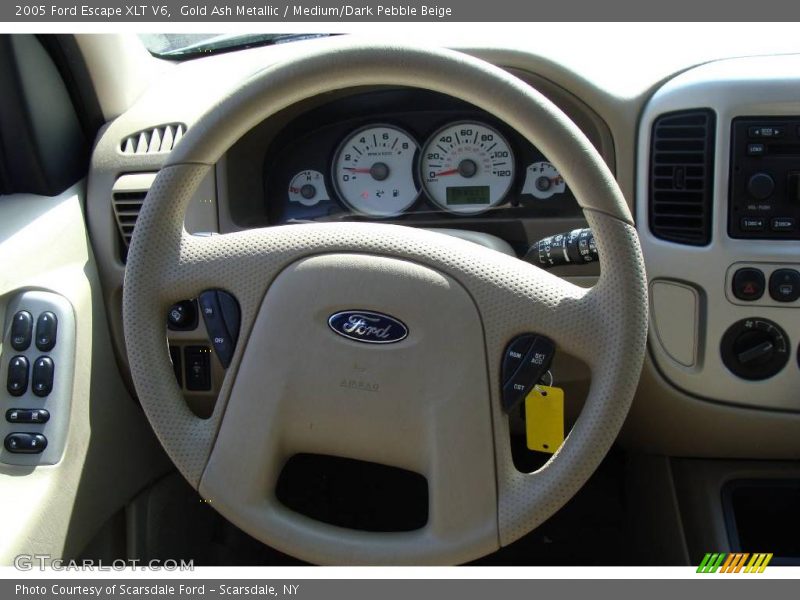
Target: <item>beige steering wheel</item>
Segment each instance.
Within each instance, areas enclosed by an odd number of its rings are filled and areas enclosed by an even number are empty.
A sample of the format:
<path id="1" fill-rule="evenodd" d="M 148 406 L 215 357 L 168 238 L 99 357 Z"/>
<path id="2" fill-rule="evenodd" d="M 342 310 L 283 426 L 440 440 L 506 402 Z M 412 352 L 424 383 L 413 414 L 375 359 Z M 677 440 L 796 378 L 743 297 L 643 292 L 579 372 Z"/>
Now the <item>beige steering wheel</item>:
<path id="1" fill-rule="evenodd" d="M 325 49 L 269 67 L 248 80 L 193 125 L 158 176 L 141 211 L 129 253 L 124 288 L 124 328 L 130 368 L 139 398 L 153 429 L 180 472 L 223 515 L 251 535 L 280 550 L 315 563 L 366 564 L 428 564 L 461 563 L 489 553 L 529 532 L 562 507 L 589 478 L 619 433 L 636 388 L 644 355 L 647 324 L 646 281 L 639 243 L 629 211 L 612 174 L 583 134 L 558 108 L 526 84 L 497 67 L 458 52 L 398 45 L 368 44 L 340 38 Z M 547 155 L 570 184 L 596 237 L 603 272 L 593 289 L 582 289 L 520 260 L 459 239 L 419 229 L 374 223 L 345 223 L 278 226 L 210 237 L 192 237 L 183 228 L 184 212 L 199 183 L 237 139 L 266 118 L 299 101 L 321 93 L 364 85 L 410 86 L 445 93 L 485 109 L 510 125 Z M 429 516 L 426 526 L 411 532 L 374 533 L 329 526 L 292 511 L 276 500 L 275 483 L 287 458 L 305 452 L 342 456 L 404 468 L 426 476 L 429 488 Z M 501 364 L 504 347 L 516 336 L 527 331 L 549 336 L 561 351 L 579 358 L 591 368 L 592 382 L 584 408 L 562 448 L 538 471 L 524 475 L 512 463 L 507 418 L 501 408 Z M 203 421 L 187 408 L 171 370 L 163 322 L 170 304 L 212 288 L 227 289 L 241 306 L 241 335 L 212 416 Z M 332 314 L 348 309 L 371 310 L 398 318 L 408 326 L 408 337 L 395 344 L 363 344 L 333 333 L 327 323 Z M 375 387 L 370 393 L 341 383 L 355 376 Z"/>

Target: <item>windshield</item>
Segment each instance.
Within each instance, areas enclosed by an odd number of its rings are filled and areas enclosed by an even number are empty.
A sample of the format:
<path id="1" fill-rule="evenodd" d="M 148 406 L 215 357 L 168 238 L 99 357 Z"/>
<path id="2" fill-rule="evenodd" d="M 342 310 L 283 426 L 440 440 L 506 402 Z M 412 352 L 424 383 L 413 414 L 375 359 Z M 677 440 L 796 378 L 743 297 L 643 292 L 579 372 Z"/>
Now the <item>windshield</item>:
<path id="1" fill-rule="evenodd" d="M 140 34 L 139 37 L 149 52 L 158 57 L 180 60 L 205 55 L 258 46 L 275 44 L 317 37 L 323 37 L 331 34 L 275 33 L 219 34 L 170 34 L 154 33 L 152 34 Z"/>

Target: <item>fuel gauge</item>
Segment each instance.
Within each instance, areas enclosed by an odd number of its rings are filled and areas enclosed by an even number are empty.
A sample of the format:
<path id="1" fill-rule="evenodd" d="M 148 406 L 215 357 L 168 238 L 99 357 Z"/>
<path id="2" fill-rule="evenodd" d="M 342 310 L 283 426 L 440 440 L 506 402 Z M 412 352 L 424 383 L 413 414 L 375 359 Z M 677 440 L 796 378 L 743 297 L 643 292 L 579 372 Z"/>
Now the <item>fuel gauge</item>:
<path id="1" fill-rule="evenodd" d="M 566 186 L 563 178 L 551 163 L 543 161 L 530 164 L 526 171 L 526 177 L 521 194 L 529 194 L 540 199 L 547 199 L 556 194 L 564 193 Z"/>
<path id="2" fill-rule="evenodd" d="M 311 207 L 319 203 L 330 199 L 325 185 L 324 176 L 319 172 L 315 170 L 306 170 L 298 173 L 293 177 L 289 185 L 288 192 L 288 197 L 290 202 L 297 202 L 304 206 Z"/>

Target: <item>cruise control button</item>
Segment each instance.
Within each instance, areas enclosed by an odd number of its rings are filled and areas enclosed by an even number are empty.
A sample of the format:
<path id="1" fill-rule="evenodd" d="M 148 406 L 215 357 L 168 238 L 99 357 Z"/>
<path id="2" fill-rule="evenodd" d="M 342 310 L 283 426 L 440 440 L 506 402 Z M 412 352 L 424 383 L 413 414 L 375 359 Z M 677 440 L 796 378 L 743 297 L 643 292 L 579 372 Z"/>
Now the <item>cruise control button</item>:
<path id="1" fill-rule="evenodd" d="M 17 356 L 12 358 L 9 364 L 7 376 L 7 391 L 13 396 L 22 396 L 26 391 L 28 386 L 29 374 L 29 362 L 25 356 Z"/>
<path id="2" fill-rule="evenodd" d="M 733 277 L 732 286 L 733 295 L 740 300 L 749 301 L 754 301 L 762 297 L 766 287 L 766 280 L 763 272 L 758 269 L 752 268 L 741 268 L 736 271 Z"/>
<path id="3" fill-rule="evenodd" d="M 53 312 L 45 311 L 38 317 L 36 325 L 36 345 L 39 350 L 45 352 L 51 351 L 56 344 L 57 336 L 57 318 Z"/>
<path id="4" fill-rule="evenodd" d="M 780 232 L 785 231 L 790 231 L 794 230 L 795 224 L 794 218 L 790 217 L 776 217 L 771 219 L 770 226 L 772 231 Z"/>
<path id="5" fill-rule="evenodd" d="M 49 411 L 42 409 L 21 409 L 14 408 L 6 410 L 6 421 L 12 423 L 39 424 L 43 424 L 49 421 L 50 417 Z"/>
<path id="6" fill-rule="evenodd" d="M 52 390 L 54 377 L 54 364 L 52 358 L 46 357 L 39 357 L 34 363 L 32 377 L 32 390 L 35 395 L 42 397 L 49 395 Z"/>
<path id="7" fill-rule="evenodd" d="M 523 401 L 533 386 L 537 384 L 549 368 L 555 353 L 555 346 L 553 342 L 544 336 L 535 336 L 534 340 L 516 372 L 503 386 L 503 410 L 508 413 Z"/>
<path id="8" fill-rule="evenodd" d="M 228 293 L 221 290 L 208 290 L 199 295 L 200 312 L 203 316 L 209 338 L 221 364 L 226 368 L 230 365 L 237 342 L 240 326 L 240 311 L 237 300 Z"/>
<path id="9" fill-rule="evenodd" d="M 516 337 L 507 347 L 504 355 L 502 367 L 502 380 L 504 384 L 513 376 L 533 343 L 535 336 L 531 334 L 527 334 Z"/>
<path id="10" fill-rule="evenodd" d="M 30 345 L 33 332 L 33 318 L 30 312 L 23 310 L 18 312 L 14 315 L 11 330 L 11 346 L 18 351 L 25 351 Z"/>
<path id="11" fill-rule="evenodd" d="M 772 299 L 779 302 L 792 302 L 800 298 L 800 272 L 793 269 L 778 269 L 771 274 L 769 282 L 769 292 Z"/>
<path id="12" fill-rule="evenodd" d="M 43 435 L 36 433 L 12 433 L 6 436 L 4 443 L 5 449 L 12 453 L 31 454 L 41 453 L 47 446 L 47 439 Z"/>

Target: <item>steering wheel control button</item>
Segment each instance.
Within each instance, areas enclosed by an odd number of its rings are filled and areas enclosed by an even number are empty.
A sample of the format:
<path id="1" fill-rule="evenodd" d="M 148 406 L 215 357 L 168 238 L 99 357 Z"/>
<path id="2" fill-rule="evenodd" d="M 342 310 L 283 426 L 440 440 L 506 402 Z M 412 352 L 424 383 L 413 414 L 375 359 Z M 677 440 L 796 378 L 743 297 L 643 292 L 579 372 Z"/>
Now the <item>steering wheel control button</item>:
<path id="1" fill-rule="evenodd" d="M 6 450 L 12 453 L 23 454 L 37 454 L 43 452 L 47 446 L 47 439 L 42 434 L 34 433 L 12 433 L 7 435 L 4 441 L 4 445 Z"/>
<path id="2" fill-rule="evenodd" d="M 54 313 L 50 311 L 46 311 L 39 315 L 36 325 L 36 347 L 41 351 L 48 352 L 55 347 L 57 339 L 57 330 L 58 324 L 57 319 Z"/>
<path id="3" fill-rule="evenodd" d="M 502 369 L 502 379 L 506 383 L 517 370 L 534 341 L 535 336 L 531 334 L 526 334 L 516 338 L 507 346 L 503 360 Z"/>
<path id="4" fill-rule="evenodd" d="M 40 397 L 47 397 L 51 392 L 53 387 L 54 373 L 55 369 L 53 360 L 49 357 L 39 357 L 34 363 L 32 371 L 32 382 L 31 387 L 34 394 Z"/>
<path id="5" fill-rule="evenodd" d="M 214 348 L 220 362 L 224 368 L 228 367 L 232 359 L 239 333 L 240 325 L 240 311 L 238 303 L 232 295 L 220 290 L 209 290 L 202 293 L 199 298 L 200 308 L 211 344 Z"/>
<path id="6" fill-rule="evenodd" d="M 194 330 L 197 326 L 198 321 L 196 303 L 192 300 L 184 300 L 173 305 L 168 312 L 167 322 L 169 330 L 180 331 L 185 331 Z"/>
<path id="7" fill-rule="evenodd" d="M 6 410 L 6 421 L 10 423 L 37 424 L 43 424 L 49 421 L 50 417 L 49 411 L 42 409 L 23 409 L 14 408 Z"/>
<path id="8" fill-rule="evenodd" d="M 13 318 L 11 329 L 11 345 L 14 350 L 21 351 L 27 350 L 31 343 L 33 332 L 33 318 L 30 312 L 23 310 L 17 312 Z"/>
<path id="9" fill-rule="evenodd" d="M 733 295 L 737 298 L 744 301 L 755 301 L 762 297 L 766 287 L 766 280 L 762 271 L 755 268 L 741 268 L 736 271 L 733 277 L 732 286 Z"/>
<path id="10" fill-rule="evenodd" d="M 510 412 L 522 402 L 530 391 L 542 378 L 549 368 L 555 353 L 555 345 L 551 340 L 543 336 L 531 334 L 533 338 L 532 342 L 515 372 L 504 382 L 502 398 L 503 408 L 506 413 Z M 509 348 L 514 345 L 513 341 Z"/>
<path id="11" fill-rule="evenodd" d="M 190 391 L 211 391 L 210 357 L 210 349 L 205 346 L 187 346 L 185 349 L 185 377 L 186 389 Z"/>
<path id="12" fill-rule="evenodd" d="M 765 219 L 760 217 L 743 217 L 740 222 L 740 230 L 748 232 L 763 231 L 765 228 Z"/>
<path id="13" fill-rule="evenodd" d="M 721 344 L 721 354 L 723 362 L 729 370 L 739 377 L 749 380 L 762 380 L 774 376 L 783 369 L 789 360 L 790 346 L 787 334 L 774 322 L 764 319 L 743 319 L 730 327 L 723 336 Z"/>
<path id="14" fill-rule="evenodd" d="M 13 396 L 22 396 L 26 391 L 28 386 L 29 376 L 29 360 L 24 356 L 17 356 L 12 358 L 9 364 L 7 376 L 7 391 Z"/>
<path id="15" fill-rule="evenodd" d="M 778 269 L 771 274 L 769 281 L 769 292 L 772 299 L 778 302 L 792 302 L 800 298 L 800 274 L 797 270 L 784 268 L 785 269 Z"/>

